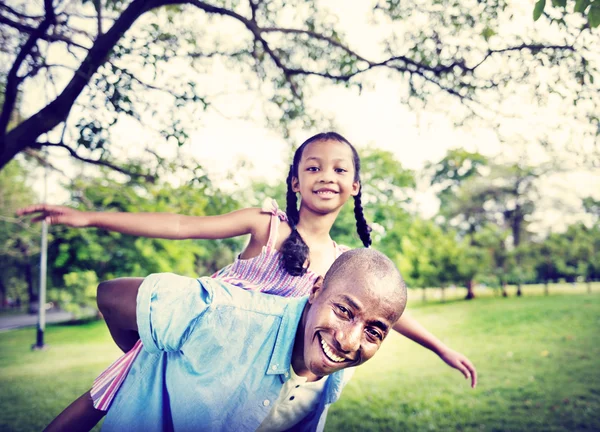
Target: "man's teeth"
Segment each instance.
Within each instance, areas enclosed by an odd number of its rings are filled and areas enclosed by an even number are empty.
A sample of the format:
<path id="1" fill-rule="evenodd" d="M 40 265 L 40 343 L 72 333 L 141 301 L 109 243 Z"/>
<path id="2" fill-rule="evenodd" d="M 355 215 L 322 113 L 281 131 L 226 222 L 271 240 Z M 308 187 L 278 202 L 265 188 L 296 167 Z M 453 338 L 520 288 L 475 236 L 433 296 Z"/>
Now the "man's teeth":
<path id="1" fill-rule="evenodd" d="M 345 359 L 334 354 L 328 344 L 322 339 L 321 338 L 321 343 L 324 351 L 327 357 L 331 360 L 335 362 L 343 362 Z"/>

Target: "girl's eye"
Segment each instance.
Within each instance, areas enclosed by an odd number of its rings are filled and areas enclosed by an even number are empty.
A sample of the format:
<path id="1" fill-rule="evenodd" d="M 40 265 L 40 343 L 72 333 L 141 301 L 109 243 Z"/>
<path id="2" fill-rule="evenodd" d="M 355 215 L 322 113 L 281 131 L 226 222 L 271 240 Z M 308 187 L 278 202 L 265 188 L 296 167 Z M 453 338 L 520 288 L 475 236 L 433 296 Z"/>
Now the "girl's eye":
<path id="1" fill-rule="evenodd" d="M 307 171 L 315 172 L 319 170 L 319 168 L 317 167 L 310 167 L 306 168 L 306 172 Z"/>
<path id="2" fill-rule="evenodd" d="M 347 172 L 347 170 L 342 168 L 337 168 L 336 167 L 335 172 L 339 173 L 343 173 Z"/>

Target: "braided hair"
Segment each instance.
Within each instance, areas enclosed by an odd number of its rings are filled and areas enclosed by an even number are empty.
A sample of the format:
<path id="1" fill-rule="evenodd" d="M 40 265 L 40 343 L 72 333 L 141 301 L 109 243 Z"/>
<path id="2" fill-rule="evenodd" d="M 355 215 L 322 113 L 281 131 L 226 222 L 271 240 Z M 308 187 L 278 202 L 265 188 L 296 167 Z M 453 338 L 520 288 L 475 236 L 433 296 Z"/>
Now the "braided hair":
<path id="1" fill-rule="evenodd" d="M 304 150 L 310 143 L 318 141 L 337 141 L 348 145 L 352 152 L 355 171 L 354 182 L 360 182 L 360 159 L 356 150 L 349 141 L 339 134 L 334 132 L 327 132 L 318 134 L 306 140 L 296 151 L 287 177 L 286 212 L 292 231 L 288 238 L 283 243 L 280 250 L 283 266 L 291 276 L 301 276 L 306 272 L 310 264 L 309 259 L 309 249 L 296 227 L 299 221 L 299 213 L 296 194 L 293 190 L 292 180 L 294 177 L 298 178 L 298 167 Z M 364 246 L 368 248 L 371 244 L 370 229 L 364 216 L 361 200 L 361 189 L 354 198 L 354 212 L 356 220 L 357 232 Z"/>

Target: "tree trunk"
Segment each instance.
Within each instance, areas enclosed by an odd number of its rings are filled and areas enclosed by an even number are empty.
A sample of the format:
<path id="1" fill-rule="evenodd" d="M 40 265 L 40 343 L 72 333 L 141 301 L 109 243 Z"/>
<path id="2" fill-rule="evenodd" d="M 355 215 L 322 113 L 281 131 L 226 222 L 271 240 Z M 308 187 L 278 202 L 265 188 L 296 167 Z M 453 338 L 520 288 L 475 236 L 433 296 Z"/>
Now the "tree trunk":
<path id="1" fill-rule="evenodd" d="M 546 279 L 544 286 L 544 292 L 547 297 L 549 294 L 549 285 L 547 280 Z"/>
<path id="2" fill-rule="evenodd" d="M 504 297 L 508 297 L 508 294 L 506 288 L 507 284 L 504 280 L 502 283 L 502 296 Z"/>
<path id="3" fill-rule="evenodd" d="M 422 302 L 426 302 L 426 289 L 425 286 L 422 290 Z"/>
<path id="4" fill-rule="evenodd" d="M 587 293 L 590 294 L 592 293 L 591 284 L 591 280 L 588 280 L 587 283 Z"/>
<path id="5" fill-rule="evenodd" d="M 441 286 L 441 302 L 444 303 L 445 301 L 445 287 L 443 286 Z"/>
<path id="6" fill-rule="evenodd" d="M 517 290 L 516 294 L 518 297 L 522 296 L 521 284 L 520 280 L 517 285 Z"/>
<path id="7" fill-rule="evenodd" d="M 472 279 L 471 279 L 467 281 L 466 286 L 467 290 L 467 294 L 465 298 L 465 300 L 470 300 L 475 298 L 475 295 L 473 287 L 474 283 Z"/>

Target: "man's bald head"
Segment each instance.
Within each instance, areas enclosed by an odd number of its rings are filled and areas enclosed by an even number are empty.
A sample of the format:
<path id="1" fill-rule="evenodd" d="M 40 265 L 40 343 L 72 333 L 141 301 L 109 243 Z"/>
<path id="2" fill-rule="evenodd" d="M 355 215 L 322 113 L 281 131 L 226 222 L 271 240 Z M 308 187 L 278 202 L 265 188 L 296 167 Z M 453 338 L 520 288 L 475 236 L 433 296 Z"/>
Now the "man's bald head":
<path id="1" fill-rule="evenodd" d="M 361 248 L 348 251 L 343 254 L 334 262 L 325 276 L 324 283 L 324 287 L 326 290 L 329 281 L 340 278 L 344 278 L 350 283 L 364 283 L 372 289 L 378 291 L 383 295 L 389 296 L 389 300 L 397 305 L 398 315 L 396 319 L 400 317 L 406 307 L 407 297 L 406 285 L 402 277 L 395 264 L 385 255 L 371 248 Z"/>

